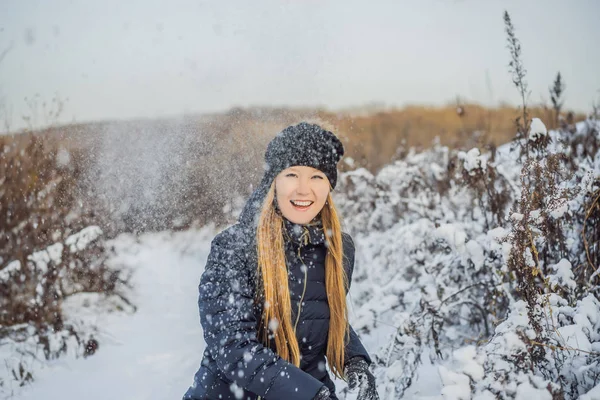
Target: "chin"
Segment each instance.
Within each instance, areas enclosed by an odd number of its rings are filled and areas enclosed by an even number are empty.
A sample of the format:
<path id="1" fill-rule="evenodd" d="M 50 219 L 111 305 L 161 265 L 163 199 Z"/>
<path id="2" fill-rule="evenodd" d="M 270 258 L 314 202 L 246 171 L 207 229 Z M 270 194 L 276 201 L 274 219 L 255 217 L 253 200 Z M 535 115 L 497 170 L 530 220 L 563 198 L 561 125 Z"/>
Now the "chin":
<path id="1" fill-rule="evenodd" d="M 287 219 L 294 223 L 298 224 L 302 224 L 302 225 L 306 224 L 311 221 L 314 217 L 315 216 L 310 217 L 304 216 L 294 216 L 296 217 L 289 218 Z"/>
<path id="2" fill-rule="evenodd" d="M 311 213 L 310 214 L 302 213 L 295 212 L 295 210 L 291 210 L 283 214 L 285 218 L 294 223 L 303 225 L 309 223 L 318 213 L 317 214 Z"/>

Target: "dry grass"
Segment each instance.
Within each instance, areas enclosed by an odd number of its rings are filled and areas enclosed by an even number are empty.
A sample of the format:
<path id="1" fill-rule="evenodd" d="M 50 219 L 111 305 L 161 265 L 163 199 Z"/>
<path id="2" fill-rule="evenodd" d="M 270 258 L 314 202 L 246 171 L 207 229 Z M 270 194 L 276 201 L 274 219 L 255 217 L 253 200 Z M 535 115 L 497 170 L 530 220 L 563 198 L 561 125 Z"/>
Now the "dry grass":
<path id="1" fill-rule="evenodd" d="M 490 109 L 477 105 L 463 104 L 459 113 L 456 106 L 434 107 L 416 106 L 364 115 L 356 115 L 311 109 L 237 108 L 225 113 L 186 119 L 173 124 L 168 121 L 137 121 L 72 125 L 48 129 L 36 134 L 53 155 L 64 148 L 77 159 L 73 186 L 107 225 L 104 232 L 158 230 L 168 228 L 184 229 L 194 222 L 201 224 L 213 221 L 219 224 L 232 222 L 223 207 L 233 202 L 237 195 L 247 196 L 263 174 L 263 152 L 269 140 L 285 127 L 303 120 L 318 122 L 336 133 L 344 143 L 347 156 L 355 160 L 354 167 L 365 167 L 374 173 L 394 159 L 400 158 L 412 146 L 419 148 L 429 147 L 437 136 L 443 145 L 464 149 L 506 143 L 514 137 L 514 119 L 516 111 L 509 106 Z M 165 176 L 150 177 L 160 190 L 143 203 L 138 193 L 127 193 L 128 188 L 135 186 L 138 170 L 142 171 L 153 151 L 160 154 L 163 138 L 173 136 L 169 157 L 180 160 L 171 164 Z M 31 142 L 29 135 L 4 136 L 3 141 L 12 148 L 11 155 L 20 154 L 21 163 L 33 154 L 21 153 Z M 102 160 L 106 152 L 121 151 L 113 159 L 123 165 L 112 175 L 102 176 Z M 529 111 L 545 120 L 553 120 L 551 109 L 535 108 Z M 346 170 L 352 167 L 342 162 L 340 168 Z M 123 207 L 124 197 L 128 197 L 129 207 Z M 108 181 L 109 185 L 97 185 L 99 181 Z M 62 174 L 71 174 L 66 167 Z M 114 195 L 121 190 L 125 196 Z"/>
<path id="2" fill-rule="evenodd" d="M 469 149 L 473 147 L 485 147 L 491 144 L 495 146 L 509 142 L 515 136 L 515 126 L 514 121 L 516 113 L 514 107 L 505 106 L 496 108 L 488 108 L 472 104 L 462 104 L 460 113 L 456 106 L 436 107 L 413 106 L 393 111 L 378 113 L 374 115 L 357 117 L 347 116 L 339 117 L 323 113 L 323 118 L 338 126 L 338 133 L 349 139 L 348 154 L 363 166 L 374 172 L 392 160 L 402 155 L 409 147 L 424 148 L 429 147 L 437 136 L 442 144 L 452 148 Z M 545 121 L 553 121 L 552 110 L 540 107 L 529 110 L 531 117 L 538 117 Z M 585 115 L 576 115 L 577 120 L 585 119 Z"/>

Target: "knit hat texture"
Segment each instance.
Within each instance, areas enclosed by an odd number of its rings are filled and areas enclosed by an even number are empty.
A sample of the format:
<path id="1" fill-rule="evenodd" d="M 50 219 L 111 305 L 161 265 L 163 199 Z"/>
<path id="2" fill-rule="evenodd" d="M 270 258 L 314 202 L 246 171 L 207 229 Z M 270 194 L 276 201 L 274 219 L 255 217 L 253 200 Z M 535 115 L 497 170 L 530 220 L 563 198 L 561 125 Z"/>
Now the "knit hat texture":
<path id="1" fill-rule="evenodd" d="M 333 189 L 337 183 L 337 164 L 344 154 L 344 148 L 341 142 L 333 133 L 322 128 L 318 125 L 302 122 L 297 125 L 289 126 L 279 133 L 269 142 L 265 155 L 264 174 L 259 185 L 247 201 L 239 218 L 239 222 L 253 226 L 257 226 L 260 208 L 273 181 L 278 174 L 285 169 L 294 166 L 308 166 L 319 170 L 325 174 L 329 180 Z"/>

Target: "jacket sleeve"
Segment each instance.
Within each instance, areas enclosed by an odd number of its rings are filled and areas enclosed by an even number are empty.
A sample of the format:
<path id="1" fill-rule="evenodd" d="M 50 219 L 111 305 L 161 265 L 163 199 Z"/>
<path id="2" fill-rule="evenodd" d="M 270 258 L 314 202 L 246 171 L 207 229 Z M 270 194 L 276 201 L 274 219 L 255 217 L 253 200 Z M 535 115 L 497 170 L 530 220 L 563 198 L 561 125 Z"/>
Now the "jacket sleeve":
<path id="1" fill-rule="evenodd" d="M 259 395 L 266 399 L 311 400 L 324 384 L 299 368 L 283 359 L 270 349 L 259 342 L 257 332 L 257 320 L 253 310 L 253 288 L 250 274 L 245 267 L 244 262 L 219 234 L 213 239 L 206 266 L 199 285 L 199 308 L 200 318 L 208 351 L 222 373 L 237 386 Z M 232 385 L 232 392 L 237 389 Z"/>
<path id="2" fill-rule="evenodd" d="M 350 359 L 357 356 L 363 357 L 369 365 L 373 362 L 372 361 L 368 353 L 357 334 L 350 324 L 349 329 L 349 341 L 345 347 L 345 354 L 344 365 Z M 346 272 L 348 280 L 348 285 L 347 294 L 350 289 L 352 281 L 352 276 L 354 267 L 355 251 L 354 243 L 352 237 L 348 234 L 344 233 L 343 238 L 345 258 Z"/>

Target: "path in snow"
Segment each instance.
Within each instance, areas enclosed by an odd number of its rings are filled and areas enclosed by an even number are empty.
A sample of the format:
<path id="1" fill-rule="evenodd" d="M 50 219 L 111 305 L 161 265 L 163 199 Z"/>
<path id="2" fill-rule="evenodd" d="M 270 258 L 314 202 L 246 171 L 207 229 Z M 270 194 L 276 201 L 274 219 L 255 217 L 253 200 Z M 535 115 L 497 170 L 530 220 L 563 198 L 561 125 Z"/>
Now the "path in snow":
<path id="1" fill-rule="evenodd" d="M 165 232 L 141 236 L 138 244 L 132 235 L 122 235 L 113 241 L 118 254 L 110 262 L 123 263 L 135 271 L 133 278 L 135 290 L 130 300 L 138 306 L 138 311 L 131 315 L 119 313 L 93 315 L 94 321 L 101 329 L 99 351 L 88 359 L 64 359 L 53 362 L 36 374 L 36 380 L 19 395 L 19 399 L 105 400 L 110 399 L 137 400 L 180 399 L 192 382 L 193 376 L 200 364 L 204 347 L 197 306 L 197 285 L 209 251 L 214 229 L 204 228 L 200 230 L 174 233 Z"/>
<path id="2" fill-rule="evenodd" d="M 135 288 L 129 298 L 139 309 L 133 314 L 107 312 L 84 307 L 76 300 L 65 306 L 65 315 L 83 318 L 99 327 L 100 348 L 94 355 L 86 359 L 69 356 L 47 363 L 44 368 L 36 372 L 35 381 L 15 397 L 20 400 L 47 399 L 76 400 L 149 400 L 180 399 L 190 384 L 201 361 L 204 345 L 197 307 L 197 286 L 210 249 L 210 243 L 216 232 L 213 227 L 174 233 L 166 232 L 141 235 L 136 241 L 134 235 L 124 234 L 112 241 L 117 253 L 109 262 L 126 266 L 134 272 L 132 280 Z M 429 364 L 419 368 L 425 379 L 409 389 L 404 398 L 423 399 L 439 399 L 437 385 L 427 385 L 437 370 Z M 380 328 L 362 340 L 374 352 L 383 336 L 387 336 L 389 329 Z M 338 393 L 347 385 L 343 380 L 334 379 Z M 346 400 L 356 400 L 356 392 L 339 398 Z"/>

